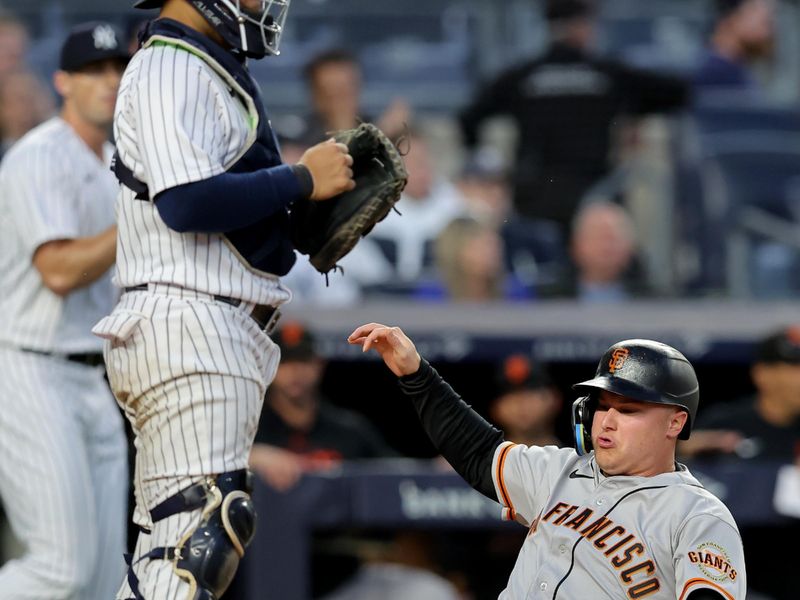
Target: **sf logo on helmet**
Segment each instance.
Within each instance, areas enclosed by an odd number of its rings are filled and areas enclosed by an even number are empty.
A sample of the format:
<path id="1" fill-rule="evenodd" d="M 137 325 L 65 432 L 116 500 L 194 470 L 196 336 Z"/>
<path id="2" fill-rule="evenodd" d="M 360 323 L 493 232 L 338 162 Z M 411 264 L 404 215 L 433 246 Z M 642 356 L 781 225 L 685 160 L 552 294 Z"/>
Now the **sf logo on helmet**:
<path id="1" fill-rule="evenodd" d="M 609 372 L 613 373 L 618 370 L 621 369 L 629 355 L 629 350 L 625 348 L 619 348 L 614 350 L 608 364 L 609 366 Z"/>

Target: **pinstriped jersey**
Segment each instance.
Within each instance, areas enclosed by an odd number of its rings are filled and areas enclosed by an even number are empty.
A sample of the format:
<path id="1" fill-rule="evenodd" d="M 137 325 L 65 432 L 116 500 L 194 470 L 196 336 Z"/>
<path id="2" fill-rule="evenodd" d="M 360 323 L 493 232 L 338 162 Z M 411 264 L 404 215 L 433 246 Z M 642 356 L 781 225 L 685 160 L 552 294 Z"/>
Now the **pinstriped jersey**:
<path id="1" fill-rule="evenodd" d="M 39 273 L 31 264 L 36 249 L 46 242 L 97 235 L 114 224 L 114 203 L 119 185 L 109 168 L 113 148 L 107 143 L 102 162 L 66 122 L 58 116 L 33 129 L 14 145 L 0 164 L 0 253 L 0 315 L 0 342 L 18 347 L 61 353 L 95 352 L 100 350 L 102 341 L 90 334 L 92 325 L 112 309 L 117 297 L 108 272 L 90 285 L 76 290 L 64 297 L 60 297 L 45 287 Z"/>
<path id="2" fill-rule="evenodd" d="M 521 446 L 506 442 L 497 448 L 493 462 L 493 478 L 497 495 L 504 507 L 504 515 L 529 525 L 529 532 L 501 599 L 561 599 L 590 598 L 600 600 L 648 598 L 654 600 L 684 600 L 694 589 L 709 588 L 728 600 L 745 600 L 746 580 L 742 543 L 735 522 L 722 502 L 703 488 L 685 467 L 652 477 L 604 476 L 594 460 L 594 452 L 580 458 L 573 449 Z"/>
<path id="3" fill-rule="evenodd" d="M 259 116 L 254 102 L 214 59 L 179 40 L 161 40 L 155 36 L 131 60 L 121 82 L 114 122 L 114 133 L 121 161 L 132 170 L 135 177 L 147 185 L 151 201 L 160 192 L 185 184 L 203 180 L 225 172 L 245 154 L 256 138 Z M 117 205 L 119 227 L 116 281 L 119 286 L 128 287 L 146 283 L 163 283 L 263 304 L 279 304 L 288 300 L 291 295 L 276 276 L 251 269 L 222 234 L 180 233 L 169 229 L 160 216 L 154 202 L 138 201 L 131 190 L 122 185 Z"/>

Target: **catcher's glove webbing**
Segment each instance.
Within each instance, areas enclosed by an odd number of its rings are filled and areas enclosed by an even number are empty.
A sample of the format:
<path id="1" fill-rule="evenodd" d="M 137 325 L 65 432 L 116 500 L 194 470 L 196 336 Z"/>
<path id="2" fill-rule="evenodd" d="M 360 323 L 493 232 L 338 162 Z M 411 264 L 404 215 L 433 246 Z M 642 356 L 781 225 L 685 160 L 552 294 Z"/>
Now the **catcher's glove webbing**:
<path id="1" fill-rule="evenodd" d="M 407 173 L 400 154 L 395 146 L 383 132 L 371 123 L 363 123 L 356 128 L 337 132 L 333 136 L 336 141 L 346 145 L 352 158 L 355 188 L 325 201 L 296 203 L 292 210 L 292 239 L 297 250 L 308 255 L 311 263 L 319 272 L 326 274 L 336 267 L 337 262 L 355 246 L 359 239 L 369 233 L 376 223 L 384 219 L 397 201 L 407 182 Z"/>

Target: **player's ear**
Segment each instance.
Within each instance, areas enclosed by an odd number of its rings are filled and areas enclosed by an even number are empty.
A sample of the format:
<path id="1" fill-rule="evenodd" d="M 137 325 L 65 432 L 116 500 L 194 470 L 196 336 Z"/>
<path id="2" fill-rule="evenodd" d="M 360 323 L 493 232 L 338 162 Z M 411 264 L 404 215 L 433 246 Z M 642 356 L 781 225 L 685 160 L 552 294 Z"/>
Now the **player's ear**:
<path id="1" fill-rule="evenodd" d="M 57 70 L 53 76 L 53 83 L 57 92 L 61 97 L 66 98 L 70 94 L 71 86 L 71 79 L 70 74 L 62 70 Z"/>
<path id="2" fill-rule="evenodd" d="M 685 424 L 688 418 L 688 414 L 683 410 L 675 409 L 670 418 L 669 424 L 667 432 L 667 437 L 671 439 L 677 439 Z"/>

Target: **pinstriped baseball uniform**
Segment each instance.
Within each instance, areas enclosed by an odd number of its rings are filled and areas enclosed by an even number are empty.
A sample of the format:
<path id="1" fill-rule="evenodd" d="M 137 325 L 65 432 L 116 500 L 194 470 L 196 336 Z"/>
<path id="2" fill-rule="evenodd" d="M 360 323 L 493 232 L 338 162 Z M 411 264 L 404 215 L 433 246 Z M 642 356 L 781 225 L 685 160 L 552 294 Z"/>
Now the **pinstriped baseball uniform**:
<path id="1" fill-rule="evenodd" d="M 594 599 L 645 598 L 656 600 L 685 600 L 693 590 L 705 588 L 715 591 L 727 600 L 744 600 L 746 591 L 745 566 L 741 540 L 734 520 L 722 502 L 705 490 L 685 468 L 651 477 L 603 476 L 594 459 L 594 453 L 579 457 L 574 450 L 551 447 L 528 447 L 505 442 L 495 452 L 492 469 L 496 493 L 504 508 L 504 516 L 526 523 L 531 528 L 501 598 L 515 599 L 530 598 L 565 599 L 590 597 Z"/>
<path id="2" fill-rule="evenodd" d="M 126 446 L 122 420 L 99 367 L 79 364 L 57 355 L 100 352 L 102 343 L 90 333 L 93 323 L 112 308 L 117 297 L 108 275 L 61 298 L 45 287 L 31 260 L 37 248 L 48 241 L 97 235 L 114 223 L 113 203 L 118 186 L 108 167 L 112 150 L 107 144 L 105 161 L 101 161 L 61 118 L 53 118 L 31 131 L 10 150 L 0 166 L 0 282 L 0 407 L 0 490 L 14 533 L 26 544 L 27 554 L 0 569 L 0 598 L 41 598 L 107 599 L 113 594 L 122 575 L 128 478 Z M 77 587 L 79 591 L 72 595 L 66 591 Z"/>
<path id="3" fill-rule="evenodd" d="M 291 295 L 275 275 L 252 266 L 224 234 L 179 233 L 166 226 L 152 200 L 161 192 L 218 175 L 241 165 L 259 145 L 275 161 L 249 165 L 252 170 L 281 164 L 272 133 L 258 98 L 244 88 L 221 57 L 205 50 L 201 39 L 172 22 L 160 29 L 157 20 L 144 47 L 135 55 L 122 79 L 114 127 L 120 161 L 147 187 L 149 198 L 141 199 L 124 185 L 116 202 L 119 227 L 116 282 L 121 288 L 147 287 L 125 293 L 113 313 L 95 325 L 94 333 L 106 339 L 104 351 L 111 385 L 136 434 L 136 522 L 142 529 L 131 564 L 135 585 L 125 582 L 116 597 L 141 598 L 185 598 L 190 586 L 175 574 L 169 560 L 141 559 L 152 548 L 175 546 L 183 535 L 197 527 L 201 511 L 181 512 L 154 523 L 149 513 L 157 504 L 210 475 L 246 468 L 266 388 L 273 379 L 279 359 L 279 349 L 249 315 L 254 305 L 282 305 Z"/>

